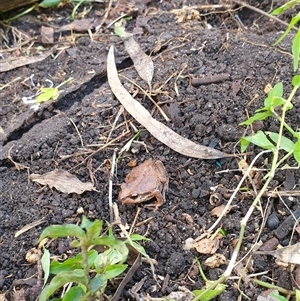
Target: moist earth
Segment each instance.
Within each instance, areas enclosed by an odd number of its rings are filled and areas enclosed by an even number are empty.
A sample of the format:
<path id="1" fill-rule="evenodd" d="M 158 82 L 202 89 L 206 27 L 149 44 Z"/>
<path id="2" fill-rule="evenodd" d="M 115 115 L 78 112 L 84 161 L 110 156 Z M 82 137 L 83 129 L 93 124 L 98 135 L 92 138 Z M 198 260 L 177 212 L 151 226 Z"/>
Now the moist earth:
<path id="1" fill-rule="evenodd" d="M 106 59 L 111 44 L 115 47 L 116 64 L 124 87 L 157 119 L 182 136 L 204 146 L 211 146 L 228 154 L 239 154 L 239 139 L 255 130 L 277 131 L 279 124 L 272 119 L 261 121 L 248 128 L 238 125 L 264 104 L 266 86 L 283 82 L 286 97 L 291 90 L 292 58 L 290 54 L 291 36 L 287 36 L 278 47 L 272 46 L 286 27 L 248 9 L 234 4 L 231 9 L 199 10 L 199 19 L 188 15 L 181 23 L 172 10 L 187 6 L 207 4 L 190 1 L 163 1 L 159 3 L 144 1 L 136 4 L 132 19 L 128 21 L 126 29 L 130 33 L 136 26 L 137 18 L 147 14 L 152 16 L 134 37 L 144 51 L 152 57 L 154 64 L 154 76 L 152 82 L 152 96 L 171 120 L 167 123 L 143 92 L 128 79 L 148 91 L 148 86 L 137 74 L 120 38 L 113 34 L 112 27 L 107 28 L 109 19 L 98 32 L 92 31 L 92 37 L 86 32 L 56 32 L 54 44 L 44 44 L 40 39 L 41 26 L 52 26 L 56 28 L 71 22 L 72 7 L 68 5 L 46 10 L 36 10 L 14 21 L 10 25 L 33 40 L 24 46 L 15 44 L 11 28 L 2 22 L 2 59 L 38 54 L 41 46 L 52 54 L 41 61 L 0 73 L 1 94 L 0 121 L 0 173 L 1 185 L 0 198 L 0 291 L 6 294 L 7 300 L 35 300 L 40 293 L 38 264 L 26 261 L 26 253 L 37 246 L 37 241 L 43 229 L 54 224 L 79 223 L 83 212 L 88 218 L 110 221 L 109 206 L 109 180 L 113 181 L 112 200 L 117 203 L 122 225 L 134 225 L 133 232 L 144 235 L 151 240 L 142 244 L 155 263 L 156 283 L 148 263 L 144 262 L 123 290 L 120 300 L 134 300 L 129 290 L 137 283 L 145 279 L 138 296 L 162 297 L 183 287 L 190 290 L 201 289 L 205 283 L 197 270 L 194 260 L 196 255 L 202 263 L 211 255 L 200 254 L 194 249 L 185 250 L 185 241 L 190 238 L 196 239 L 214 224 L 217 218 L 210 213 L 213 208 L 227 203 L 243 175 L 239 166 L 242 159 L 249 164 L 262 149 L 250 147 L 244 156 L 235 156 L 214 160 L 201 160 L 179 154 L 153 137 L 125 111 L 111 91 L 106 74 Z M 239 260 L 243 257 L 257 241 L 267 242 L 276 236 L 282 246 L 299 241 L 299 234 L 292 235 L 292 227 L 283 223 L 300 207 L 299 195 L 261 198 L 261 207 L 254 211 L 247 225 Z M 141 204 L 124 205 L 117 200 L 120 186 L 131 169 L 127 164 L 135 160 L 139 164 L 150 158 L 161 161 L 165 167 L 169 178 L 169 187 L 164 204 L 154 212 Z M 232 203 L 232 208 L 219 225 L 226 233 L 217 251 L 230 261 L 240 229 L 240 222 L 253 202 L 253 187 L 258 190 L 262 187 L 264 171 L 257 171 L 251 180 L 246 180 Z M 59 168 L 68 171 L 84 182 L 92 182 L 97 190 L 81 194 L 65 193 L 33 183 L 29 177 L 32 173 L 43 174 Z M 247 274 L 253 274 L 268 271 L 266 275 L 277 281 L 276 285 L 292 289 L 292 274 L 289 269 L 275 265 L 273 256 L 254 254 Z M 237 277 L 226 281 L 227 288 L 215 300 L 253 300 L 265 289 L 245 279 L 238 283 Z M 300 172 L 295 160 L 291 156 L 286 163 L 291 169 L 278 170 L 268 190 L 300 190 Z M 49 86 L 49 79 L 56 86 L 71 77 L 72 81 L 63 85 L 58 100 L 43 103 L 36 112 L 21 100 L 36 94 L 38 87 Z M 294 98 L 294 106 L 285 119 L 295 130 L 300 126 L 300 96 L 298 91 Z M 73 254 L 67 240 L 60 239 L 48 245 L 51 255 Z M 141 130 L 140 135 L 118 159 L 115 173 L 111 176 L 112 159 L 134 135 L 137 130 Z M 208 279 L 215 280 L 225 271 L 227 264 L 212 268 L 201 264 Z M 194 78 L 209 78 L 221 74 L 220 81 L 196 86 L 192 84 Z M 262 170 L 270 167 L 270 157 L 267 153 L 256 160 L 255 167 Z M 270 1 L 248 3 L 267 12 L 272 9 Z M 108 284 L 107 295 L 111 296 L 122 279 L 118 279 Z M 40 224 L 17 236 L 16 232 L 31 223 L 41 220 Z M 100 4 L 95 4 L 87 17 L 95 15 Z M 283 3 L 274 0 L 274 8 Z M 134 222 L 138 206 L 141 210 Z M 268 216 L 275 216 L 273 225 Z M 283 19 L 289 21 L 289 15 L 283 15 Z M 237 267 L 233 276 L 240 275 Z M 115 235 L 120 236 L 116 228 Z"/>

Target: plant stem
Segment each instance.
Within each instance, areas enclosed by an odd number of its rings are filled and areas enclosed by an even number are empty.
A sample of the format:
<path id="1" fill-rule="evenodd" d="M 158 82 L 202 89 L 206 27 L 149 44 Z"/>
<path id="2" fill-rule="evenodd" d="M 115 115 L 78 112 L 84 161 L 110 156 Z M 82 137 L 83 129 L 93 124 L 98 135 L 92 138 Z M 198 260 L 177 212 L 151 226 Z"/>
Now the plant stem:
<path id="1" fill-rule="evenodd" d="M 285 115 L 288 107 L 291 103 L 291 101 L 293 98 L 298 88 L 298 86 L 295 86 L 290 94 L 288 98 L 284 104 L 282 110 L 282 116 L 279 116 L 273 109 L 272 112 L 276 118 L 280 121 L 280 129 L 282 133 L 283 126 L 294 136 L 292 137 L 299 139 L 300 137 L 299 137 L 300 135 L 291 128 L 285 121 Z M 277 141 L 280 143 L 280 140 Z M 278 148 L 278 144 L 277 142 L 277 146 Z"/>
<path id="2" fill-rule="evenodd" d="M 87 287 L 87 292 L 91 291 L 91 281 L 89 273 L 88 262 L 88 249 L 86 245 L 87 244 L 82 243 L 81 248 L 82 258 L 82 262 L 83 268 L 86 278 L 88 282 Z"/>
<path id="3" fill-rule="evenodd" d="M 252 279 L 252 281 L 263 287 L 265 287 L 271 289 L 276 289 L 280 292 L 286 295 L 295 295 L 295 291 L 291 291 L 275 285 L 273 284 L 272 284 L 262 281 L 256 279 Z"/>
<path id="4" fill-rule="evenodd" d="M 209 290 L 215 289 L 217 285 L 222 283 L 230 276 L 232 272 L 238 256 L 239 252 L 241 248 L 246 226 L 249 219 L 261 198 L 267 189 L 269 185 L 275 174 L 277 164 L 278 160 L 280 147 L 283 131 L 284 126 L 286 126 L 285 119 L 285 115 L 288 107 L 297 89 L 295 86 L 288 99 L 283 106 L 282 110 L 282 114 L 280 118 L 280 125 L 278 139 L 276 147 L 273 151 L 273 157 L 272 162 L 271 169 L 263 186 L 261 190 L 260 190 L 248 211 L 244 217 L 241 221 L 241 227 L 239 235 L 239 239 L 235 248 L 232 256 L 227 268 L 222 276 L 208 287 L 200 294 L 195 298 L 191 301 L 196 301 L 201 299 Z M 292 129 L 291 133 L 295 132 Z"/>

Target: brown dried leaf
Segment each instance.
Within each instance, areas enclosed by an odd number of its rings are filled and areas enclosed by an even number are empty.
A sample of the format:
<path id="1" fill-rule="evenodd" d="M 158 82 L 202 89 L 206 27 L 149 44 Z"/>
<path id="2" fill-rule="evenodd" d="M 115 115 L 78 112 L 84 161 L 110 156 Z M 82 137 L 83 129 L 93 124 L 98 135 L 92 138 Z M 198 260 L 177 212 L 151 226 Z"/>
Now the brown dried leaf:
<path id="1" fill-rule="evenodd" d="M 0 64 L 0 68 L 1 72 L 9 71 L 10 70 L 23 66 L 31 64 L 45 60 L 48 56 L 52 54 L 55 48 L 50 49 L 52 50 L 46 51 L 44 53 L 37 56 L 31 57 L 26 56 L 16 57 L 10 57 L 4 60 L 1 60 Z"/>
<path id="2" fill-rule="evenodd" d="M 147 55 L 144 52 L 140 47 L 138 43 L 136 42 L 132 36 L 130 36 L 124 40 L 124 45 L 126 50 L 133 62 L 136 70 L 141 78 L 148 83 L 150 90 L 151 88 L 151 84 L 154 72 L 154 65 L 152 59 Z"/>
<path id="3" fill-rule="evenodd" d="M 89 182 L 85 183 L 81 182 L 78 178 L 66 171 L 58 169 L 55 170 L 42 175 L 34 174 L 30 175 L 30 179 L 34 182 L 36 182 L 42 185 L 47 185 L 51 188 L 55 188 L 59 191 L 70 194 L 70 193 L 74 193 L 81 194 L 86 191 L 90 191 L 95 190 L 93 184 Z"/>
<path id="4" fill-rule="evenodd" d="M 202 159 L 214 159 L 232 156 L 215 149 L 197 144 L 188 139 L 182 137 L 173 131 L 168 127 L 162 123 L 154 119 L 151 115 L 139 102 L 135 101 L 126 89 L 124 88 L 119 79 L 114 58 L 113 47 L 111 47 L 107 59 L 107 71 L 108 81 L 111 89 L 114 94 L 127 111 L 132 116 L 152 134 L 157 139 L 175 151 L 186 156 Z"/>
<path id="5" fill-rule="evenodd" d="M 76 20 L 72 22 L 69 24 L 62 26 L 59 30 L 58 28 L 57 32 L 66 31 L 70 31 L 72 30 L 81 32 L 83 31 L 87 31 L 94 28 L 95 26 L 94 21 L 95 20 L 90 18 L 88 19 L 84 19 Z"/>
<path id="6" fill-rule="evenodd" d="M 223 212 L 225 207 L 227 206 L 223 204 L 223 205 L 218 206 L 211 210 L 210 212 L 211 216 L 215 216 L 219 217 L 222 213 Z M 224 215 L 224 216 L 231 210 L 232 206 L 229 206 L 225 214 Z"/>
<path id="7" fill-rule="evenodd" d="M 50 44 L 54 43 L 54 29 L 50 27 L 48 27 L 42 26 L 41 29 L 41 39 L 43 44 Z"/>
<path id="8" fill-rule="evenodd" d="M 219 247 L 219 240 L 216 236 L 216 238 L 212 239 L 205 238 L 196 242 L 194 242 L 194 246 L 197 251 L 202 254 L 214 254 L 217 250 Z"/>
<path id="9" fill-rule="evenodd" d="M 278 249 L 273 251 L 258 251 L 255 253 L 259 254 L 262 254 L 271 255 L 283 262 L 291 264 L 300 264 L 300 243 L 298 243 L 296 244 Z"/>
<path id="10" fill-rule="evenodd" d="M 204 264 L 211 268 L 216 268 L 226 263 L 226 259 L 224 255 L 216 253 L 216 254 L 213 255 L 205 260 Z"/>

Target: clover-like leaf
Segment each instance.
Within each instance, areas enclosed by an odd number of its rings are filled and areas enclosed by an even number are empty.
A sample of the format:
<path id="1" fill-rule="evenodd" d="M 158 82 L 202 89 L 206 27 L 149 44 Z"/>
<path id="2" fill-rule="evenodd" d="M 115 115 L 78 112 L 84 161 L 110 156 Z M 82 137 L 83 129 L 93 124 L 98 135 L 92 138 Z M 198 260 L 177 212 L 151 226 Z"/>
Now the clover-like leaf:
<path id="1" fill-rule="evenodd" d="M 51 99 L 55 100 L 58 99 L 59 95 L 59 90 L 57 88 L 53 88 L 54 87 L 50 88 L 40 88 L 41 94 L 38 95 L 36 99 L 36 103 L 40 103 L 48 101 Z"/>

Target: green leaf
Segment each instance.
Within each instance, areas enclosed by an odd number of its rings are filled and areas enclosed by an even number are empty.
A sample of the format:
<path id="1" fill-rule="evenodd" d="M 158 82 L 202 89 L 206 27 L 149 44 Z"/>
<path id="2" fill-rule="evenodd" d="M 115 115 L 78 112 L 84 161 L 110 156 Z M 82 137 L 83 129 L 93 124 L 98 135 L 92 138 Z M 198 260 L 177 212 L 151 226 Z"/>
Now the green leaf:
<path id="1" fill-rule="evenodd" d="M 295 87 L 300 87 L 300 75 L 295 75 L 292 80 L 292 85 Z"/>
<path id="2" fill-rule="evenodd" d="M 127 247 L 124 241 L 118 240 L 113 237 L 103 237 L 95 239 L 90 243 L 93 245 L 104 245 L 116 250 L 121 256 L 123 258 L 119 261 L 123 262 L 126 260 L 129 252 Z"/>
<path id="3" fill-rule="evenodd" d="M 43 230 L 43 231 L 40 236 L 39 241 L 39 242 L 46 237 L 55 238 L 63 237 L 74 236 L 80 239 L 84 239 L 85 238 L 85 234 L 84 230 L 80 227 L 76 225 L 72 224 L 67 224 L 65 225 L 52 225 Z"/>
<path id="4" fill-rule="evenodd" d="M 264 149 L 270 150 L 274 149 L 274 145 L 270 142 L 264 133 L 265 132 L 259 131 L 258 132 L 250 136 L 245 137 L 240 140 L 244 139 Z"/>
<path id="5" fill-rule="evenodd" d="M 136 250 L 144 256 L 147 257 L 149 257 L 146 252 L 144 248 L 144 247 L 133 241 L 130 243 L 127 239 L 126 242 L 136 249 Z"/>
<path id="6" fill-rule="evenodd" d="M 296 289 L 296 301 L 300 301 L 300 290 Z"/>
<path id="7" fill-rule="evenodd" d="M 265 105 L 266 103 L 269 104 L 261 109 L 256 110 L 256 112 L 265 111 L 269 111 L 276 108 L 277 107 L 282 105 L 287 101 L 283 98 L 279 97 L 269 97 L 265 99 Z"/>
<path id="8" fill-rule="evenodd" d="M 104 270 L 110 265 L 118 263 L 124 261 L 123 255 L 121 254 L 116 250 L 112 248 L 109 248 L 109 249 L 99 254 L 98 255 L 94 262 L 95 270 L 96 268 L 97 273 L 101 273 Z"/>
<path id="9" fill-rule="evenodd" d="M 290 152 L 294 150 L 295 146 L 295 144 L 289 139 L 283 136 L 282 135 L 280 143 L 280 147 L 285 150 L 285 151 L 289 153 Z M 279 134 L 274 132 L 271 132 L 267 131 L 266 133 L 275 144 L 277 145 L 279 137 Z"/>
<path id="10" fill-rule="evenodd" d="M 137 234 L 132 234 L 129 236 L 132 241 L 140 241 L 144 240 L 147 241 L 151 241 L 151 239 L 149 239 L 141 235 Z"/>
<path id="11" fill-rule="evenodd" d="M 103 275 L 98 276 L 94 277 L 91 281 L 91 289 L 93 293 L 97 292 L 98 290 L 103 289 L 106 287 L 107 282 L 104 278 Z"/>
<path id="12" fill-rule="evenodd" d="M 55 100 L 58 99 L 59 95 L 59 90 L 56 88 L 42 88 L 40 89 L 41 93 L 36 99 L 36 103 L 40 103 L 48 101 L 51 99 Z"/>
<path id="13" fill-rule="evenodd" d="M 76 287 L 71 287 L 69 291 L 66 293 L 62 299 L 62 301 L 80 301 L 84 298 L 82 298 L 85 294 L 84 290 L 79 286 L 74 286 Z"/>
<path id="14" fill-rule="evenodd" d="M 214 298 L 219 295 L 226 289 L 226 285 L 222 284 L 219 284 L 215 289 L 211 290 L 205 292 L 205 289 L 197 290 L 193 291 L 193 293 L 196 297 L 204 292 L 206 293 L 202 295 L 200 299 L 202 301 L 208 301 Z"/>
<path id="15" fill-rule="evenodd" d="M 39 5 L 40 7 L 45 8 L 56 6 L 62 2 L 64 0 L 46 0 L 42 1 Z"/>
<path id="16" fill-rule="evenodd" d="M 66 284 L 72 282 L 80 283 L 86 286 L 88 285 L 88 280 L 83 270 L 76 270 L 72 271 L 62 272 L 55 276 L 51 281 L 42 291 L 39 298 L 39 301 L 47 301 L 48 298 L 55 292 L 60 288 Z"/>
<path id="17" fill-rule="evenodd" d="M 53 274 L 57 274 L 61 272 L 69 271 L 77 269 L 81 269 L 83 267 L 82 258 L 82 253 L 78 253 L 75 258 L 70 258 L 62 262 L 55 261 L 51 263 L 50 268 L 50 273 Z M 93 265 L 96 258 L 97 258 L 98 254 L 96 250 L 93 249 L 88 252 L 88 268 L 89 268 Z"/>
<path id="18" fill-rule="evenodd" d="M 47 281 L 49 276 L 50 266 L 50 253 L 43 245 L 43 255 L 41 259 L 41 262 L 42 268 L 44 272 L 44 285 L 45 285 Z"/>
<path id="19" fill-rule="evenodd" d="M 242 137 L 240 141 L 241 145 L 241 151 L 242 153 L 246 150 L 250 143 L 248 140 Z"/>
<path id="20" fill-rule="evenodd" d="M 90 240 L 97 238 L 100 234 L 102 229 L 103 223 L 104 222 L 100 220 L 90 221 L 84 216 L 83 216 L 81 225 L 81 229 L 82 228 L 86 230 L 87 237 L 89 241 Z"/>
<path id="21" fill-rule="evenodd" d="M 115 34 L 123 39 L 130 38 L 128 37 L 132 36 L 131 34 L 126 32 L 125 28 L 126 22 L 124 19 L 119 20 L 121 21 L 115 22 L 114 27 L 114 32 Z"/>
<path id="22" fill-rule="evenodd" d="M 277 293 L 274 292 L 270 294 L 270 296 L 275 298 L 280 301 L 288 301 L 288 299 L 287 299 L 283 296 L 282 296 Z"/>
<path id="23" fill-rule="evenodd" d="M 292 46 L 293 62 L 294 72 L 296 72 L 298 68 L 299 64 L 300 50 L 300 29 L 298 29 L 298 30 L 294 38 L 293 37 Z M 300 19 L 300 12 L 299 14 L 299 21 Z"/>
<path id="24" fill-rule="evenodd" d="M 297 14 L 297 15 L 292 18 L 289 24 L 289 25 L 283 34 L 274 44 L 275 45 L 276 45 L 282 41 L 290 31 L 293 27 L 295 25 L 299 22 L 300 18 L 300 13 Z"/>
<path id="25" fill-rule="evenodd" d="M 256 113 L 256 114 L 245 121 L 239 124 L 240 126 L 243 125 L 249 125 L 253 123 L 255 121 L 259 120 L 263 120 L 270 116 L 271 116 L 274 114 L 270 111 L 264 111 L 266 112 L 262 112 Z"/>
<path id="26" fill-rule="evenodd" d="M 116 264 L 108 266 L 103 275 L 105 280 L 108 280 L 114 278 L 118 276 L 124 272 L 128 266 L 127 264 Z"/>
<path id="27" fill-rule="evenodd" d="M 299 0 L 292 0 L 290 1 L 289 1 L 278 8 L 277 8 L 271 12 L 271 15 L 275 15 L 275 16 L 285 11 L 294 6 L 298 3 L 299 3 Z"/>
<path id="28" fill-rule="evenodd" d="M 283 94 L 283 84 L 284 83 L 280 82 L 276 84 L 268 94 L 268 97 L 265 99 L 264 104 L 265 107 L 271 107 L 274 101 L 275 101 L 274 98 L 282 98 Z"/>
<path id="29" fill-rule="evenodd" d="M 294 152 L 293 152 L 295 160 L 299 163 L 297 164 L 300 164 L 300 139 L 298 139 L 298 140 L 295 144 Z"/>

